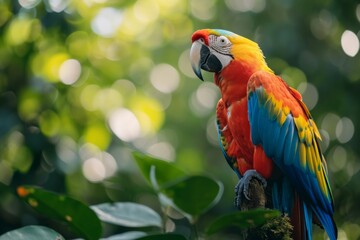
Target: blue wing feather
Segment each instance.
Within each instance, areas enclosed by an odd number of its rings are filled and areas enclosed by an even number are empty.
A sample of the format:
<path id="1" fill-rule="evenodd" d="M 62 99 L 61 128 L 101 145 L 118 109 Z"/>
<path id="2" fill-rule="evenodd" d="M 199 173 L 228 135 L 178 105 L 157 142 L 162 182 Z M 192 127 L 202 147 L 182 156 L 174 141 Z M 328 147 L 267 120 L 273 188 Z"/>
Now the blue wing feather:
<path id="1" fill-rule="evenodd" d="M 336 239 L 337 233 L 336 226 L 332 218 L 333 212 L 333 205 L 331 193 L 325 170 L 321 173 L 325 175 L 322 180 L 313 169 L 319 170 L 310 164 L 322 164 L 322 160 L 318 157 L 323 155 L 319 152 L 316 157 L 312 151 L 319 151 L 319 147 L 315 135 L 311 131 L 311 135 L 305 136 L 304 139 L 300 139 L 296 123 L 290 109 L 289 113 L 285 116 L 285 120 L 281 121 L 282 114 L 286 114 L 283 110 L 277 111 L 275 104 L 269 96 L 264 87 L 261 85 L 252 89 L 248 87 L 248 113 L 253 144 L 262 146 L 266 155 L 272 159 L 283 174 L 285 181 L 290 180 L 290 187 L 280 186 L 274 185 L 273 194 L 273 204 L 281 210 L 289 211 L 289 206 L 285 206 L 290 199 L 278 191 L 281 191 L 288 195 L 292 190 L 292 188 L 298 192 L 303 202 L 301 206 L 303 210 L 308 238 L 311 239 L 312 212 L 316 215 L 328 234 L 331 240 Z M 319 181 L 325 181 L 325 193 L 324 190 L 324 184 Z M 299 146 L 306 143 L 304 153 L 304 146 Z M 278 78 L 271 78 L 272 82 Z M 300 107 L 305 108 L 303 102 Z M 308 109 L 304 109 L 304 112 L 308 113 Z M 310 134 L 306 131 L 305 134 Z"/>

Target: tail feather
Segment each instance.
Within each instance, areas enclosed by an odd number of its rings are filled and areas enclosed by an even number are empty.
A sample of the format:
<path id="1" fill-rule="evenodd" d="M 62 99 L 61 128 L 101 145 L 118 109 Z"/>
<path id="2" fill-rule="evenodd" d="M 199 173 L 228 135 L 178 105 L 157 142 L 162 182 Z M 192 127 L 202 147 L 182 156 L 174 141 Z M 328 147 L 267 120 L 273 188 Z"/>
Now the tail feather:
<path id="1" fill-rule="evenodd" d="M 318 207 L 309 205 L 304 202 L 298 194 L 294 191 L 283 181 L 282 184 L 273 183 L 272 192 L 272 199 L 273 207 L 281 211 L 289 214 L 291 219 L 291 223 L 293 227 L 293 231 L 292 238 L 295 240 L 312 240 L 312 226 L 313 222 L 319 225 L 324 228 L 327 234 L 331 240 L 337 240 L 337 228 L 331 214 L 327 213 L 322 209 Z M 293 203 L 291 208 L 289 204 L 289 201 Z M 289 196 L 294 196 L 293 198 L 289 198 Z M 288 210 L 293 209 L 290 211 Z"/>
<path id="2" fill-rule="evenodd" d="M 303 212 L 303 210 L 301 201 L 296 193 L 295 193 L 293 209 L 291 215 L 291 223 L 293 226 L 293 234 L 292 238 L 295 240 L 306 240 L 309 235 L 305 233 L 304 210 Z M 310 239 L 307 240 L 311 240 L 311 237 Z"/>
<path id="3" fill-rule="evenodd" d="M 331 240 L 336 240 L 337 238 L 337 228 L 335 223 L 331 215 L 325 212 L 318 208 L 314 207 L 313 206 L 312 210 L 315 214 L 317 218 L 320 222 L 323 228 L 324 228 L 330 239 Z"/>
<path id="4" fill-rule="evenodd" d="M 308 240 L 311 240 L 312 238 L 312 222 L 313 218 L 312 215 L 312 211 L 307 205 L 304 201 L 303 204 L 303 208 L 305 224 L 306 235 Z"/>

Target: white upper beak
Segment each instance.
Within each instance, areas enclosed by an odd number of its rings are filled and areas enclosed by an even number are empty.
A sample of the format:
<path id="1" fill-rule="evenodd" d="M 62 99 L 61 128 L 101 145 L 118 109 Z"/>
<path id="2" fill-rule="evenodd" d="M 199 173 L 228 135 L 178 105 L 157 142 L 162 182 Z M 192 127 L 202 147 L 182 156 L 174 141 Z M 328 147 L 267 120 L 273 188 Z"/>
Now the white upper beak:
<path id="1" fill-rule="evenodd" d="M 204 45 L 198 40 L 196 41 L 194 41 L 191 47 L 190 54 L 191 65 L 194 72 L 202 81 L 203 79 L 201 72 L 200 64 L 201 56 L 200 51 L 201 53 L 201 47 Z"/>

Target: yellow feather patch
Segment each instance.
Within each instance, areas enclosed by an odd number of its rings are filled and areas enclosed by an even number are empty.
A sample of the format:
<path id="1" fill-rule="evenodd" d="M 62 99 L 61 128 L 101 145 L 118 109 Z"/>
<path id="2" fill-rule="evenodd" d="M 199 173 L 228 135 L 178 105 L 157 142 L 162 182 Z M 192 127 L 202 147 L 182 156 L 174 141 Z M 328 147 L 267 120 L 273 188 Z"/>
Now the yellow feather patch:
<path id="1" fill-rule="evenodd" d="M 299 154 L 300 162 L 301 166 L 305 168 L 306 166 L 306 162 L 307 158 L 306 153 L 306 148 L 305 144 L 301 142 L 299 145 Z"/>
<path id="2" fill-rule="evenodd" d="M 264 106 L 268 109 L 269 113 L 270 116 L 274 116 L 277 120 L 278 121 L 280 126 L 285 122 L 286 118 L 286 116 L 290 113 L 290 109 L 287 107 L 283 107 L 283 106 L 282 102 L 277 100 L 274 96 L 273 94 L 265 94 L 265 96 L 263 97 L 267 98 L 266 105 Z"/>
<path id="3" fill-rule="evenodd" d="M 301 116 L 294 118 L 294 121 L 296 126 L 298 130 L 298 132 L 299 138 L 301 142 L 304 142 L 305 136 L 305 128 L 306 124 L 305 119 Z"/>
<path id="4" fill-rule="evenodd" d="M 324 169 L 322 165 L 322 171 L 316 171 L 316 176 L 320 186 L 321 190 L 324 194 L 324 195 L 328 197 L 329 195 L 328 189 L 327 186 L 325 179 L 324 173 Z"/>
<path id="5" fill-rule="evenodd" d="M 308 146 L 311 146 L 313 138 L 313 134 L 311 129 L 307 127 L 305 129 L 305 141 Z"/>
<path id="6" fill-rule="evenodd" d="M 315 155 L 313 153 L 313 147 L 311 146 L 306 146 L 307 152 L 307 164 L 309 168 L 309 170 L 313 173 L 315 173 L 315 169 L 314 167 L 316 160 Z"/>
<path id="7" fill-rule="evenodd" d="M 315 135 L 319 140 L 322 140 L 321 136 L 317 127 L 315 123 L 312 119 L 309 119 L 309 123 L 312 128 Z"/>

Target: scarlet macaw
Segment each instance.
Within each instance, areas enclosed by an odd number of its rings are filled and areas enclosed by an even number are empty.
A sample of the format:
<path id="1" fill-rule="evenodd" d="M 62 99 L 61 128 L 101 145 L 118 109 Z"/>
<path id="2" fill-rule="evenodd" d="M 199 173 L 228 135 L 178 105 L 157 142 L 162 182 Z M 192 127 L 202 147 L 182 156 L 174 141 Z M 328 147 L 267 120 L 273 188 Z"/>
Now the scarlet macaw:
<path id="1" fill-rule="evenodd" d="M 220 145 L 227 161 L 240 178 L 237 189 L 248 198 L 248 186 L 251 179 L 256 177 L 265 186 L 271 188 L 272 207 L 290 215 L 294 227 L 293 238 L 298 239 L 312 239 L 312 225 L 313 219 L 321 224 L 331 240 L 337 239 L 337 228 L 333 218 L 334 208 L 332 195 L 327 173 L 326 163 L 320 149 L 319 143 L 321 136 L 299 92 L 289 86 L 267 66 L 262 52 L 257 43 L 229 31 L 217 29 L 203 29 L 195 32 L 192 36 L 192 44 L 190 55 L 193 71 L 203 81 L 201 69 L 214 73 L 215 84 L 219 87 L 222 98 L 218 101 L 216 113 Z"/>

